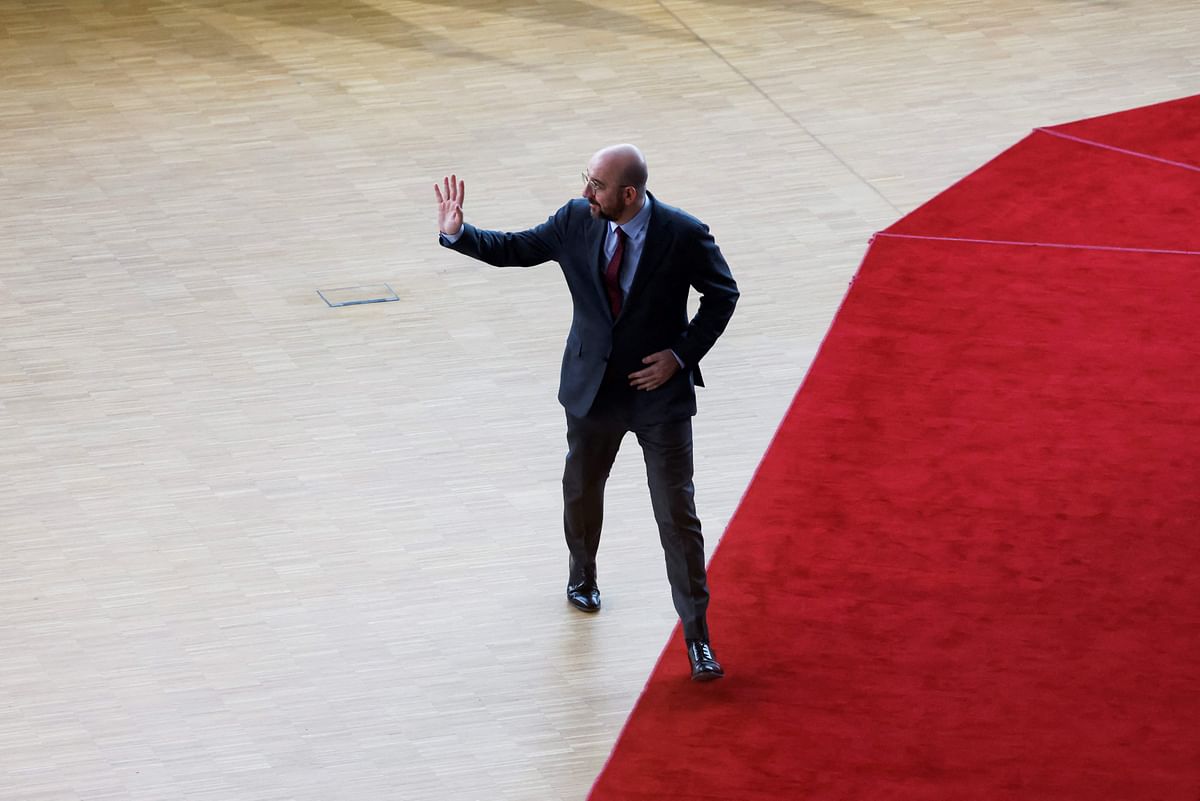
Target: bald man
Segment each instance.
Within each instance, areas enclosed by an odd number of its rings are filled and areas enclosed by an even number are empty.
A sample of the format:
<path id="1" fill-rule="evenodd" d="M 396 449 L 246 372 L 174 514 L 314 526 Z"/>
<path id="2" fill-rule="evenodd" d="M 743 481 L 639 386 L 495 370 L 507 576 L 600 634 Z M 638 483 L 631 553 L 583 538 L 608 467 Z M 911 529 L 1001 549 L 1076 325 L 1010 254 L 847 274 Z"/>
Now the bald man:
<path id="1" fill-rule="evenodd" d="M 463 222 L 464 183 L 452 174 L 436 187 L 441 245 L 495 266 L 531 266 L 553 260 L 560 265 L 573 300 L 573 317 L 563 356 L 558 397 L 566 412 L 568 450 L 563 478 L 565 536 L 569 554 L 567 601 L 581 612 L 594 613 L 601 609 L 596 563 L 603 517 L 604 488 L 621 441 L 628 432 L 634 433 L 643 451 L 651 500 L 664 554 L 674 604 L 681 621 L 694 681 L 709 681 L 725 675 L 712 650 L 706 616 L 709 601 L 701 527 L 694 505 L 691 417 L 696 413 L 695 387 L 703 384 L 698 364 L 724 330 L 739 298 L 737 286 L 708 228 L 697 219 L 658 200 L 646 190 L 648 172 L 644 155 L 635 147 L 624 143 L 597 151 L 583 174 L 583 194 L 557 210 L 545 223 L 517 233 L 485 230 Z M 692 288 L 700 294 L 698 312 L 688 319 L 688 298 Z"/>

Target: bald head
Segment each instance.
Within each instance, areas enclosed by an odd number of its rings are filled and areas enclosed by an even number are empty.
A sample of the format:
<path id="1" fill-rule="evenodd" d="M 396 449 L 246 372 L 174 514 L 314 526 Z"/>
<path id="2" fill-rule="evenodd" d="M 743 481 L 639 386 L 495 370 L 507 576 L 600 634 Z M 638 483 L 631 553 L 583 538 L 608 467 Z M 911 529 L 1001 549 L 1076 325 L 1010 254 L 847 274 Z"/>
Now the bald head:
<path id="1" fill-rule="evenodd" d="M 648 177 L 648 171 L 645 158 L 640 149 L 631 144 L 617 144 L 602 149 L 593 156 L 592 163 L 598 171 L 611 175 L 618 184 L 634 187 L 640 196 L 644 193 Z"/>
<path id="2" fill-rule="evenodd" d="M 589 163 L 582 195 L 588 200 L 592 216 L 620 224 L 624 224 L 634 217 L 644 205 L 646 198 L 646 183 L 648 175 L 645 159 L 639 148 L 629 144 L 621 144 L 604 148 L 596 153 Z"/>

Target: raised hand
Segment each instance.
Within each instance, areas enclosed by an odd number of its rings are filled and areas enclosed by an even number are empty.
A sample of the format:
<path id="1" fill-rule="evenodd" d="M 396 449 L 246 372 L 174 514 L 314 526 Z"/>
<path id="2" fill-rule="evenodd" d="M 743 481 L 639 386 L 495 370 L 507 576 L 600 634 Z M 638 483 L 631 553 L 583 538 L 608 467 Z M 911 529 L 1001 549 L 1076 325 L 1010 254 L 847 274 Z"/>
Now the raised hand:
<path id="1" fill-rule="evenodd" d="M 439 230 L 443 233 L 453 236 L 459 232 L 463 223 L 463 213 L 462 208 L 465 195 L 465 185 L 463 181 L 457 179 L 455 175 L 443 178 L 443 186 L 434 185 L 438 206 L 438 216 Z"/>

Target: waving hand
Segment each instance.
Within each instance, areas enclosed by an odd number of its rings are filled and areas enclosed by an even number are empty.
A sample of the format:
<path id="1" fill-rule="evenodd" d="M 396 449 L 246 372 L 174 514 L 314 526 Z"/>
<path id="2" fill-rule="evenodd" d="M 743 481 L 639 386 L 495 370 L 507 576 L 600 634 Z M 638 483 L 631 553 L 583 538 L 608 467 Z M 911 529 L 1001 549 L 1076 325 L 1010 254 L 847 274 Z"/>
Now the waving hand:
<path id="1" fill-rule="evenodd" d="M 438 216 L 439 230 L 443 233 L 453 236 L 459 232 L 463 223 L 463 213 L 462 208 L 465 195 L 465 183 L 457 179 L 455 175 L 443 178 L 443 186 L 434 185 L 438 206 Z"/>

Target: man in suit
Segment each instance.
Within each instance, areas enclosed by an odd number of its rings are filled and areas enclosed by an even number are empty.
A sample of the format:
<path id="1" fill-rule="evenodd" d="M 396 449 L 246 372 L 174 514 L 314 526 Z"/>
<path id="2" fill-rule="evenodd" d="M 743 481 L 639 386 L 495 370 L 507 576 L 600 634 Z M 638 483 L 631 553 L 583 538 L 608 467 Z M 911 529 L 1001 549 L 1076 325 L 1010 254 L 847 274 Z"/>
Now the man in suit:
<path id="1" fill-rule="evenodd" d="M 740 292 L 706 225 L 646 191 L 648 172 L 643 154 L 633 145 L 616 145 L 596 152 L 583 175 L 583 196 L 567 203 L 542 224 L 517 233 L 484 230 L 463 222 L 464 183 L 452 175 L 434 187 L 439 209 L 440 244 L 495 266 L 529 266 L 556 260 L 562 269 L 573 301 L 573 318 L 563 357 L 558 398 L 566 410 L 568 450 L 563 479 L 565 536 L 570 555 L 567 600 L 582 612 L 598 612 L 601 605 L 596 566 L 603 514 L 603 491 L 622 438 L 632 431 L 642 446 L 653 509 L 659 531 L 675 607 L 681 619 L 694 681 L 708 681 L 724 675 L 710 645 L 706 614 L 709 599 L 702 534 L 694 503 L 691 417 L 696 413 L 695 385 L 703 385 L 698 364 L 728 324 Z M 688 320 L 688 300 L 691 287 L 700 293 L 699 311 Z"/>

